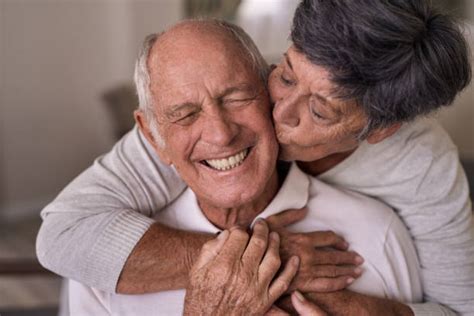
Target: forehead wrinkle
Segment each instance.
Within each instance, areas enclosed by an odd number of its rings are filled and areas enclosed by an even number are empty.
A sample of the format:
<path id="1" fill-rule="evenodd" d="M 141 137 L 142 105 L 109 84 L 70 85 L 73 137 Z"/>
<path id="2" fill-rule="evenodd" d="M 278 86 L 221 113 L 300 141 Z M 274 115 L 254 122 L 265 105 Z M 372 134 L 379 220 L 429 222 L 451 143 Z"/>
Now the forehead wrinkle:
<path id="1" fill-rule="evenodd" d="M 284 53 L 286 65 L 287 64 L 291 70 L 293 70 L 293 66 L 290 59 L 289 55 L 286 53 Z"/>
<path id="2" fill-rule="evenodd" d="M 235 92 L 244 92 L 248 91 L 253 92 L 259 90 L 252 85 L 248 83 L 240 83 L 233 86 L 225 88 L 222 92 L 217 95 L 217 99 L 218 98 L 224 97 L 231 94 Z"/>

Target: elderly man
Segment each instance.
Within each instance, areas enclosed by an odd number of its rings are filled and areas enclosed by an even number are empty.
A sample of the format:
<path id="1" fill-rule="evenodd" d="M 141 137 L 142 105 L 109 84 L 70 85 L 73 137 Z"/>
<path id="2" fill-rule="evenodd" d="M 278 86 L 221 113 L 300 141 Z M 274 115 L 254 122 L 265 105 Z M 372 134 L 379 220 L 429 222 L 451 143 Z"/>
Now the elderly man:
<path id="1" fill-rule="evenodd" d="M 380 298 L 386 306 L 403 314 L 410 314 L 409 308 L 385 298 L 407 302 L 419 302 L 423 299 L 416 252 L 406 229 L 391 209 L 375 200 L 329 186 L 304 174 L 296 165 L 277 164 L 278 147 L 270 117 L 270 105 L 262 77 L 258 74 L 252 54 L 245 45 L 250 41 L 240 29 L 231 25 L 215 21 L 188 22 L 181 23 L 159 36 L 154 34 L 146 39 L 143 53 L 137 64 L 137 87 L 145 80 L 145 89 L 150 107 L 136 112 L 136 119 L 140 129 L 163 162 L 174 166 L 189 187 L 170 205 L 155 215 L 155 219 L 173 228 L 214 234 L 237 225 L 247 228 L 259 218 L 266 218 L 289 208 L 300 208 L 307 204 L 310 210 L 305 219 L 288 227 L 293 231 L 332 230 L 343 235 L 355 250 L 365 257 L 364 272 L 358 280 L 350 279 L 350 289 Z M 72 314 L 113 315 L 177 315 L 182 313 L 185 291 L 181 290 L 141 295 L 114 295 L 71 281 L 70 288 L 70 305 Z M 275 286 L 271 281 L 278 267 L 247 283 L 247 295 L 246 314 L 263 314 L 288 286 Z M 217 273 L 213 278 L 201 277 L 199 282 L 191 282 L 190 296 L 204 283 L 225 278 L 212 295 L 225 297 L 216 301 L 228 307 L 227 312 L 233 310 L 238 299 L 233 288 L 228 289 L 226 280 L 236 280 Z M 242 257 L 237 257 L 236 266 L 262 261 L 261 266 L 267 267 L 266 257 L 277 258 L 277 235 L 273 234 L 265 254 L 241 250 Z M 274 281 L 288 285 L 295 271 L 295 261 L 290 260 L 284 271 Z M 262 281 L 269 294 L 260 304 L 252 305 L 253 291 Z M 204 295 L 197 295 L 196 299 L 190 298 L 196 308 L 212 313 L 216 305 L 199 299 Z M 229 237 L 244 239 L 248 238 L 244 232 L 233 229 Z M 265 224 L 259 222 L 254 226 L 257 233 L 265 230 Z M 227 243 L 223 251 L 233 251 Z"/>

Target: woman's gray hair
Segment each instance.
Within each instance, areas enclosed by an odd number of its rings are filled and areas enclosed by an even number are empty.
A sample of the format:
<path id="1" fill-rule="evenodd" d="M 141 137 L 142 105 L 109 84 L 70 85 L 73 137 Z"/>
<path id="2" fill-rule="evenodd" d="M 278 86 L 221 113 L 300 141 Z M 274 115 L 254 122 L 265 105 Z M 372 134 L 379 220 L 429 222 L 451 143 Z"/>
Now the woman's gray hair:
<path id="1" fill-rule="evenodd" d="M 301 52 L 314 64 L 326 68 L 331 74 L 331 80 L 337 87 L 337 95 L 343 99 L 355 100 L 363 109 L 368 119 L 368 124 L 358 138 L 364 138 L 373 130 L 390 126 L 395 123 L 406 122 L 451 104 L 458 93 L 468 85 L 471 79 L 470 53 L 460 27 L 452 17 L 440 13 L 426 0 L 350 0 L 302 0 L 297 9 L 294 16 L 291 37 L 295 47 Z"/>
<path id="2" fill-rule="evenodd" d="M 150 90 L 150 76 L 147 65 L 148 58 L 151 49 L 158 39 L 164 32 L 147 35 L 145 39 L 141 50 L 135 64 L 134 79 L 139 102 L 139 109 L 143 112 L 153 136 L 159 145 L 163 147 L 165 145 L 161 136 L 159 135 L 158 124 L 154 109 L 152 94 Z M 231 36 L 242 49 L 245 55 L 252 67 L 258 74 L 265 86 L 266 86 L 270 68 L 253 41 L 250 37 L 241 27 L 225 21 L 214 19 L 194 19 L 183 22 L 195 22 L 206 23 L 216 27 Z"/>

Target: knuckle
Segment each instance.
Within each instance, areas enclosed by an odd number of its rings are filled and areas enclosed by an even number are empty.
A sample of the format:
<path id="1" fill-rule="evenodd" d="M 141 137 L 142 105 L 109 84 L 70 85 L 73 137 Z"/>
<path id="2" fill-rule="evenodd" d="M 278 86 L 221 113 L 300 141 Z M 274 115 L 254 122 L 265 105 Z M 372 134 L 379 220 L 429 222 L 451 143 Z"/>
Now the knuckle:
<path id="1" fill-rule="evenodd" d="M 290 281 L 287 279 L 280 278 L 276 280 L 275 283 L 276 286 L 279 291 L 284 292 L 288 289 L 290 285 Z"/>
<path id="2" fill-rule="evenodd" d="M 318 260 L 318 256 L 314 253 L 310 253 L 302 251 L 301 250 L 299 255 L 301 263 L 302 264 L 309 265 L 314 262 L 317 262 Z"/>
<path id="3" fill-rule="evenodd" d="M 259 248 L 266 248 L 267 246 L 267 240 L 262 237 L 263 236 L 256 237 L 254 236 L 252 240 L 252 243 Z"/>
<path id="4" fill-rule="evenodd" d="M 311 243 L 311 238 L 308 234 L 302 233 L 294 233 L 290 235 L 290 239 L 294 242 L 298 244 L 304 244 Z"/>
<path id="5" fill-rule="evenodd" d="M 280 257 L 277 255 L 271 255 L 268 260 L 268 262 L 269 266 L 276 270 L 280 268 L 282 263 Z"/>

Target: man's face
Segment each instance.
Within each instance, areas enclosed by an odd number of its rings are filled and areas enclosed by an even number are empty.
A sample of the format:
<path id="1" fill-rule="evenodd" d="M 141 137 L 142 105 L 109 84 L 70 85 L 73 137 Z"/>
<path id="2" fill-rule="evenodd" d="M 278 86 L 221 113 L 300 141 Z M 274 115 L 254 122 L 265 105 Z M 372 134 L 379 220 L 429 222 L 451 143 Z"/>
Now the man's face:
<path id="1" fill-rule="evenodd" d="M 164 148 L 157 148 L 162 159 L 174 165 L 183 179 L 196 194 L 200 200 L 217 207 L 234 207 L 252 201 L 262 194 L 275 170 L 278 148 L 271 121 L 269 100 L 265 88 L 259 78 L 239 51 L 239 47 L 212 34 L 197 38 L 203 34 L 187 38 L 182 44 L 179 40 L 167 41 L 166 38 L 152 49 L 148 63 L 151 77 L 151 89 L 160 133 L 165 143 Z"/>
<path id="2" fill-rule="evenodd" d="M 324 68 L 314 65 L 302 54 L 293 47 L 290 47 L 279 65 L 271 74 L 269 80 L 269 88 L 271 97 L 275 104 L 273 115 L 277 137 L 280 144 L 280 158 L 286 160 L 314 161 L 333 154 L 348 152 L 355 149 L 358 145 L 357 136 L 366 124 L 366 118 L 362 109 L 353 102 L 337 99 L 334 95 L 334 85 L 329 79 L 329 74 Z"/>

